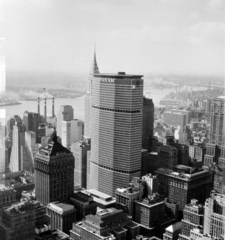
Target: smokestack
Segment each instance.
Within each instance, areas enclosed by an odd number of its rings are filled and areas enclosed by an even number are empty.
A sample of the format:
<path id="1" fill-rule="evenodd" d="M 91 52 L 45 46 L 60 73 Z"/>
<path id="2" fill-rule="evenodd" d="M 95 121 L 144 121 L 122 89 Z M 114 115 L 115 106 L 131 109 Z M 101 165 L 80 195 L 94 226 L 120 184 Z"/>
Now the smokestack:
<path id="1" fill-rule="evenodd" d="M 55 115 L 54 112 L 54 96 L 52 99 L 52 117 L 56 116 Z"/>
<path id="2" fill-rule="evenodd" d="M 38 99 L 38 104 L 37 109 L 39 116 L 40 114 L 40 98 L 38 97 L 37 101 Z"/>
<path id="3" fill-rule="evenodd" d="M 45 101 L 44 106 L 44 113 L 45 121 L 47 121 L 47 109 L 46 102 L 46 98 L 43 100 Z"/>

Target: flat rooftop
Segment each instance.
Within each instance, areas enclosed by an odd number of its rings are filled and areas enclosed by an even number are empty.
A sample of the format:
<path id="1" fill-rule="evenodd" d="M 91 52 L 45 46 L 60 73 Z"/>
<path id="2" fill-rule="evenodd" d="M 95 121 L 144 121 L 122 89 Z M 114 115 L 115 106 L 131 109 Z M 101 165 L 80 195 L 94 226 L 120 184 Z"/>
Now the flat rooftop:
<path id="1" fill-rule="evenodd" d="M 50 203 L 48 206 L 52 209 L 57 211 L 61 213 L 63 213 L 74 209 L 74 206 L 66 203 L 56 202 L 52 202 L 54 203 Z"/>
<path id="2" fill-rule="evenodd" d="M 143 77 L 143 75 L 139 75 L 127 74 L 124 72 L 118 72 L 117 74 L 111 73 L 104 73 L 94 74 L 94 77 L 104 77 L 119 78 L 139 78 Z"/>

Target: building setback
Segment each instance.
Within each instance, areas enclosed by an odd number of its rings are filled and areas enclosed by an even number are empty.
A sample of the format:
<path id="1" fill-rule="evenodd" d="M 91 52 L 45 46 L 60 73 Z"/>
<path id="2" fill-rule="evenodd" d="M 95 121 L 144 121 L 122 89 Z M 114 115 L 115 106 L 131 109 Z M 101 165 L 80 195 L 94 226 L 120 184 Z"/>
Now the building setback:
<path id="1" fill-rule="evenodd" d="M 117 187 L 126 187 L 132 179 L 134 177 L 140 177 L 141 167 L 142 124 L 143 94 L 143 81 L 141 75 L 127 75 L 123 72 L 116 74 L 95 74 L 92 80 L 92 93 L 91 102 L 92 108 L 91 115 L 91 138 L 92 142 L 91 151 L 90 175 L 91 183 L 90 181 L 91 188 L 95 189 L 110 195 L 114 195 Z"/>
<path id="2" fill-rule="evenodd" d="M 159 184 L 159 193 L 165 195 L 168 199 L 170 203 L 179 203 L 179 210 L 182 211 L 186 204 L 190 203 L 191 199 L 198 199 L 200 203 L 204 203 L 205 199 L 209 196 L 211 188 L 211 173 L 207 170 L 194 170 L 193 168 L 182 165 L 177 165 L 174 170 L 162 168 L 160 168 L 156 171 Z"/>
<path id="3" fill-rule="evenodd" d="M 72 153 L 66 148 L 61 145 L 57 140 L 56 132 L 54 132 L 51 137 L 51 141 L 47 146 L 39 148 L 39 150 L 35 158 L 35 187 L 36 197 L 43 205 L 47 206 L 49 202 L 58 201 L 68 200 L 73 193 L 74 187 L 74 158 Z"/>
<path id="4" fill-rule="evenodd" d="M 70 232 L 71 239 L 75 240 L 80 239 L 103 240 L 113 240 L 118 239 L 129 240 L 134 239 L 139 233 L 140 229 L 139 225 L 132 221 L 130 216 L 129 216 L 121 210 L 118 210 L 114 208 L 111 208 L 99 211 L 96 215 L 90 215 L 86 216 L 82 222 L 74 223 L 73 228 Z"/>

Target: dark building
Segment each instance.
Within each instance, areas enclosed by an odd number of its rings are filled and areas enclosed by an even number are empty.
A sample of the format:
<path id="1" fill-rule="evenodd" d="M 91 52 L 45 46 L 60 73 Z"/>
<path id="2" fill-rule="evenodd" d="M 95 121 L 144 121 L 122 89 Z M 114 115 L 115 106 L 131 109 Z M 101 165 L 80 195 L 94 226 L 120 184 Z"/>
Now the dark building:
<path id="1" fill-rule="evenodd" d="M 86 215 L 91 215 L 89 214 L 95 215 L 97 210 L 97 204 L 90 195 L 86 194 L 82 192 L 79 192 L 75 193 L 71 196 L 70 201 L 74 206 L 76 209 L 76 221 L 80 221 L 85 218 Z"/>
<path id="2" fill-rule="evenodd" d="M 162 168 L 160 168 L 156 171 L 159 184 L 159 193 L 165 195 L 168 199 L 170 203 L 179 203 L 179 211 L 183 210 L 186 204 L 190 203 L 191 199 L 197 199 L 200 203 L 204 203 L 205 199 L 209 196 L 211 188 L 211 172 L 207 170 L 200 169 L 195 169 L 182 165 L 177 165 L 174 170 Z"/>
<path id="3" fill-rule="evenodd" d="M 144 226 L 148 228 L 152 228 L 157 226 L 156 225 L 160 222 L 163 222 L 164 220 L 165 204 L 164 197 L 163 197 L 156 193 L 157 194 L 153 194 L 147 198 L 141 201 L 136 201 L 135 204 L 135 219 L 134 217 L 135 222 L 139 223 Z"/>
<path id="4" fill-rule="evenodd" d="M 114 195 L 116 188 L 123 186 L 125 187 L 129 184 L 133 177 L 140 177 L 141 171 L 141 156 L 142 134 L 142 120 L 143 98 L 143 82 L 142 75 L 128 75 L 123 72 L 116 74 L 95 74 L 92 80 L 92 91 L 91 102 L 92 106 L 91 115 L 91 139 L 92 143 L 91 150 L 90 176 L 91 182 L 90 187 L 110 195 Z"/>
<path id="5" fill-rule="evenodd" d="M 151 147 L 152 143 L 151 143 L 153 135 L 154 123 L 154 105 L 152 99 L 149 99 L 144 97 L 143 100 L 143 110 L 142 129 L 142 146 L 143 148 L 149 150 L 147 151 L 151 151 Z"/>
<path id="6" fill-rule="evenodd" d="M 49 218 L 46 214 L 46 208 L 37 201 L 27 201 L 25 202 L 18 203 L 6 208 L 2 211 L 2 215 L 0 223 L 0 232 L 1 240 L 29 240 L 34 239 L 35 235 L 35 227 L 38 227 L 40 224 L 45 225 L 43 224 L 49 225 Z"/>
<path id="7" fill-rule="evenodd" d="M 198 201 L 194 199 L 192 199 L 190 204 L 185 205 L 185 207 L 183 211 L 183 217 L 181 227 L 181 232 L 179 235 L 179 240 L 186 240 L 190 238 L 190 231 L 195 228 L 203 229 L 204 211 L 203 205 L 199 204 L 198 205 Z"/>
<path id="8" fill-rule="evenodd" d="M 178 164 L 178 152 L 177 148 L 168 145 L 164 145 L 164 146 L 159 147 L 158 152 L 158 168 L 167 168 L 174 169 L 172 168 Z"/>
<path id="9" fill-rule="evenodd" d="M 38 142 L 38 133 L 39 121 L 39 117 L 40 117 L 38 113 L 36 113 L 25 111 L 23 117 L 23 123 L 25 127 L 25 131 L 31 131 L 36 133 L 36 142 Z"/>
<path id="10" fill-rule="evenodd" d="M 87 151 L 91 150 L 90 149 L 90 141 L 88 142 L 87 140 L 83 140 L 83 141 L 76 142 L 71 144 L 71 152 L 73 153 L 75 160 L 74 179 L 74 184 L 75 186 L 79 186 L 83 188 L 87 188 Z"/>
<path id="11" fill-rule="evenodd" d="M 134 239 L 139 234 L 140 228 L 138 224 L 132 221 L 130 216 L 129 216 L 121 210 L 118 210 L 114 208 L 111 208 L 99 211 L 96 215 L 87 215 L 83 221 L 73 224 L 73 228 L 70 232 L 70 237 L 74 240 L 83 239 L 100 240 L 105 239 L 103 240 L 118 239 L 129 240 Z"/>
<path id="12" fill-rule="evenodd" d="M 35 185 L 36 197 L 43 205 L 47 206 L 48 203 L 55 201 L 60 201 L 69 199 L 73 193 L 74 187 L 74 158 L 72 153 L 67 149 L 57 142 L 56 132 L 54 132 L 51 137 L 52 141 L 48 145 L 44 147 L 40 147 L 36 155 L 35 160 Z"/>
<path id="13" fill-rule="evenodd" d="M 178 153 L 178 164 L 189 166 L 189 149 L 187 145 L 178 143 L 174 143 L 173 145 L 176 149 L 177 147 Z"/>
<path id="14" fill-rule="evenodd" d="M 65 234 L 69 234 L 69 232 L 72 228 L 72 224 L 76 221 L 76 211 L 73 205 L 67 203 L 59 202 L 52 202 L 48 204 L 47 209 L 47 213 L 49 217 L 50 215 L 50 222 L 52 229 L 58 229 L 61 231 L 67 233 Z"/>
<path id="15" fill-rule="evenodd" d="M 90 187 L 90 162 L 91 154 L 91 150 L 87 151 L 87 174 L 86 178 L 87 176 L 86 183 L 86 188 L 89 189 Z"/>
<path id="16" fill-rule="evenodd" d="M 70 240 L 70 236 L 63 232 L 57 229 L 58 230 L 52 230 L 49 228 L 45 226 L 41 226 L 43 227 L 35 228 L 35 240 Z"/>
<path id="17" fill-rule="evenodd" d="M 221 194 L 224 194 L 225 180 L 225 166 L 221 165 L 218 165 L 213 168 L 213 191 L 214 189 L 217 193 Z"/>

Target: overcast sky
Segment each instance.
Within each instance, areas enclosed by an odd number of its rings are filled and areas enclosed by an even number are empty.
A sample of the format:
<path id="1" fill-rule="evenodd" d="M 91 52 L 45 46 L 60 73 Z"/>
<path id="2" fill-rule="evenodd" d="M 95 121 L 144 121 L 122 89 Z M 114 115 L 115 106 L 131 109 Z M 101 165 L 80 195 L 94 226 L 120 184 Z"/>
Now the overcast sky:
<path id="1" fill-rule="evenodd" d="M 6 67 L 8 71 L 14 70 L 67 72 L 82 73 L 89 72 L 93 57 L 94 43 L 96 43 L 97 61 L 101 72 L 114 72 L 123 71 L 136 74 L 159 73 L 220 75 L 224 76 L 225 62 L 225 0 L 0 0 L 0 39 L 1 51 L 6 55 Z"/>

